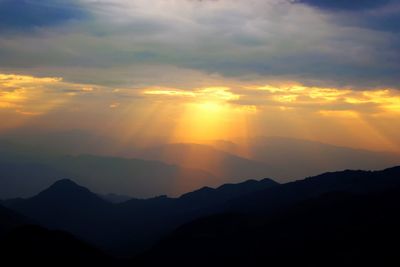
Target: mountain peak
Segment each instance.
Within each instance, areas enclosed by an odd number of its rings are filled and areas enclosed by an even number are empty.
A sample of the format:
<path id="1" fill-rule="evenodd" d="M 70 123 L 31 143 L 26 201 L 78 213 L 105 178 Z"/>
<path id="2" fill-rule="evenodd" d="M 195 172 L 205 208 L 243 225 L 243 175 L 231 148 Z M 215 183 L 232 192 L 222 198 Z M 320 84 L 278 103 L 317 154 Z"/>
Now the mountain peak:
<path id="1" fill-rule="evenodd" d="M 57 181 L 52 185 L 54 186 L 80 186 L 72 180 L 70 179 L 64 178 L 66 179 L 61 179 Z"/>
<path id="2" fill-rule="evenodd" d="M 49 190 L 65 190 L 69 191 L 74 190 L 72 191 L 78 190 L 83 190 L 81 189 L 89 190 L 79 185 L 73 181 L 69 179 L 61 179 L 52 184 L 48 189 Z"/>
<path id="3" fill-rule="evenodd" d="M 69 179 L 61 179 L 53 184 L 48 188 L 43 191 L 37 195 L 37 197 L 48 198 L 50 197 L 51 199 L 58 198 L 56 199 L 65 198 L 80 198 L 85 197 L 83 198 L 94 196 L 98 197 L 88 189 L 84 187 L 79 185 L 73 181 Z"/>

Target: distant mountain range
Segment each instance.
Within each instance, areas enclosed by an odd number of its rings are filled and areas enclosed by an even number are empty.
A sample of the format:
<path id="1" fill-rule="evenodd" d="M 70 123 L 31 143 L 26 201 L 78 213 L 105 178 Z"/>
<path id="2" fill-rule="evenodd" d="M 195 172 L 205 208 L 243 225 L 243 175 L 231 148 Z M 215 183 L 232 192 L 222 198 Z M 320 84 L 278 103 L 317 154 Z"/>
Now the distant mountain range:
<path id="1" fill-rule="evenodd" d="M 135 151 L 128 154 L 136 157 L 151 160 L 157 160 L 186 167 L 206 170 L 220 178 L 221 182 L 231 181 L 235 182 L 242 181 L 249 177 L 257 178 L 264 177 L 272 177 L 278 181 L 283 182 L 292 181 L 301 177 L 316 175 L 323 172 L 350 169 L 364 169 L 377 170 L 400 164 L 400 154 L 385 152 L 379 152 L 335 146 L 312 141 L 279 137 L 262 137 L 247 140 L 245 146 L 229 142 L 215 142 L 211 145 L 195 144 L 169 144 Z"/>
<path id="2" fill-rule="evenodd" d="M 213 174 L 217 180 L 212 185 L 220 184 L 226 182 L 239 182 L 249 178 L 273 177 L 279 173 L 279 167 L 265 162 L 257 161 L 235 155 L 231 153 L 220 150 L 208 145 L 194 144 L 170 144 L 139 150 L 131 154 L 137 157 L 150 160 L 155 160 L 186 167 L 206 170 Z"/>
<path id="3" fill-rule="evenodd" d="M 322 226 L 318 228 L 316 222 L 321 221 L 336 231 L 340 231 L 340 222 L 349 231 L 358 225 L 370 207 L 378 216 L 397 216 L 394 207 L 400 203 L 395 194 L 400 187 L 400 166 L 380 171 L 348 171 L 328 173 L 285 184 L 279 184 L 269 179 L 259 181 L 251 180 L 237 184 L 226 184 L 214 189 L 205 187 L 177 198 L 171 198 L 164 196 L 148 199 L 133 199 L 120 203 L 113 203 L 70 180 L 60 180 L 34 197 L 23 199 L 12 199 L 1 202 L 5 211 L 0 214 L 13 214 L 29 220 L 49 229 L 67 231 L 84 241 L 96 246 L 113 255 L 123 256 L 138 255 L 133 260 L 139 267 L 144 261 L 159 264 L 161 259 L 165 259 L 166 264 L 183 264 L 176 253 L 181 250 L 188 254 L 181 259 L 188 259 L 189 255 L 199 258 L 198 245 L 205 245 L 204 253 L 210 253 L 222 262 L 229 260 L 230 248 L 241 247 L 254 239 L 257 258 L 263 246 L 274 251 L 273 244 L 264 244 L 264 242 L 278 242 L 287 231 L 286 225 L 293 227 L 286 238 L 291 242 L 292 238 L 300 238 L 299 233 L 305 229 L 312 230 L 308 225 L 313 225 L 319 231 L 326 235 Z M 217 243 L 224 247 L 220 257 L 211 253 L 216 253 Z M 371 215 L 365 225 L 360 227 L 370 227 L 375 215 Z M 287 246 L 281 240 L 279 245 L 294 252 L 295 247 Z M 268 236 L 272 229 L 276 229 L 272 236 L 270 241 Z M 383 217 L 383 225 L 392 223 Z M 247 248 L 244 255 L 254 255 Z M 381 209 L 391 203 L 390 209 Z M 306 239 L 307 244 L 311 246 L 311 240 Z M 324 245 L 331 239 L 323 239 Z M 232 255 L 240 257 L 237 251 Z M 147 249 L 158 243 L 152 250 Z M 379 215 L 378 210 L 386 213 Z M 376 199 L 377 206 L 373 206 Z M 239 262 L 246 259 L 242 257 Z"/>
<path id="4" fill-rule="evenodd" d="M 143 197 L 168 193 L 172 195 L 178 195 L 210 183 L 214 180 L 214 175 L 202 170 L 186 168 L 157 161 L 88 155 L 81 155 L 73 156 L 60 154 L 38 147 L 18 144 L 6 141 L 0 141 L 0 198 L 7 198 L 19 196 L 28 196 L 36 194 L 43 188 L 49 186 L 56 181 L 62 178 L 72 178 L 82 184 L 89 187 L 102 194 L 114 193 L 139 197 Z"/>
<path id="5" fill-rule="evenodd" d="M 367 150 L 332 145 L 314 141 L 291 138 L 279 137 L 257 137 L 249 140 L 248 147 L 251 159 L 271 164 L 285 170 L 274 176 L 282 181 L 290 181 L 294 178 L 310 176 L 325 172 L 350 169 L 360 169 L 377 170 L 386 168 L 400 164 L 400 153 L 371 151 Z"/>
<path id="6" fill-rule="evenodd" d="M 190 144 L 167 144 L 150 147 L 117 146 L 113 148 L 113 140 L 92 136 L 84 132 L 72 131 L 71 132 L 29 136 L 23 141 L 24 134 L 6 135 L 12 141 L 0 140 L 0 198 L 25 197 L 35 195 L 43 188 L 62 178 L 71 178 L 103 195 L 111 193 L 142 198 L 166 194 L 172 196 L 176 196 L 203 186 L 215 186 L 225 183 L 236 183 L 250 179 L 261 179 L 268 176 L 280 182 L 292 181 L 302 177 L 312 176 L 323 172 L 348 169 L 360 169 L 377 170 L 400 164 L 400 155 L 386 152 L 377 152 L 341 147 L 310 141 L 278 137 L 262 137 L 247 140 L 247 147 L 226 141 L 210 142 L 210 145 Z M 106 153 L 105 149 L 116 156 L 102 156 L 90 154 Z M 95 148 L 103 147 L 103 152 Z"/>

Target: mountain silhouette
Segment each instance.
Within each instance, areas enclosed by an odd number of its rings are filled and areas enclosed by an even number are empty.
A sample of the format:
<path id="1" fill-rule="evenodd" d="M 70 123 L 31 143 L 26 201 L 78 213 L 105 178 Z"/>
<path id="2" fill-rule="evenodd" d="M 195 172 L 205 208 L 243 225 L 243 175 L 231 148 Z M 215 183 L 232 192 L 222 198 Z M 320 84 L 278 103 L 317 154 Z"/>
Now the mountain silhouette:
<path id="1" fill-rule="evenodd" d="M 400 166 L 380 171 L 346 171 L 327 173 L 285 184 L 279 184 L 267 178 L 259 181 L 251 180 L 237 184 L 226 184 L 216 188 L 204 187 L 176 198 L 161 196 L 148 199 L 133 199 L 120 203 L 111 203 L 88 189 L 68 179 L 60 180 L 34 197 L 23 199 L 6 200 L 1 203 L 8 208 L 36 222 L 42 227 L 49 228 L 50 233 L 56 230 L 67 231 L 80 239 L 116 256 L 131 256 L 141 254 L 131 261 L 134 266 L 149 266 L 162 264 L 182 266 L 192 260 L 189 265 L 198 266 L 210 265 L 215 266 L 235 265 L 242 266 L 257 266 L 258 261 L 265 264 L 269 261 L 273 266 L 289 266 L 295 264 L 294 259 L 299 259 L 299 266 L 330 266 L 326 259 L 333 258 L 331 266 L 340 265 L 337 259 L 342 258 L 349 262 L 360 261 L 363 253 L 371 253 L 372 244 L 380 244 L 386 240 L 393 241 L 388 236 L 393 232 L 393 237 L 397 237 L 398 216 L 396 210 L 400 201 Z M 376 263 L 378 258 L 384 255 L 384 250 L 376 247 L 379 257 L 369 260 Z M 391 247 L 381 246 L 386 249 L 391 257 Z M 385 229 L 384 236 L 379 235 L 381 229 Z M 343 253 L 336 257 L 333 253 Z M 336 248 L 343 247 L 343 251 Z"/>
<path id="2" fill-rule="evenodd" d="M 186 168 L 157 161 L 128 158 L 88 155 L 66 155 L 32 146 L 18 144 L 0 140 L 0 183 L 0 198 L 27 197 L 34 195 L 55 182 L 61 177 L 71 177 L 82 185 L 89 187 L 100 194 L 114 193 L 139 197 L 146 197 L 163 194 L 178 195 L 198 188 L 214 181 L 214 176 L 210 173 L 197 169 Z"/>
<path id="3" fill-rule="evenodd" d="M 333 192 L 314 198 L 302 201 L 273 215 L 266 216 L 258 213 L 228 213 L 215 215 L 199 219 L 182 226 L 151 249 L 132 260 L 132 266 L 159 266 L 160 264 L 170 266 L 196 266 L 333 266 L 398 266 L 400 262 L 398 255 L 398 248 L 400 215 L 397 211 L 400 201 L 400 188 L 378 193 L 359 194 L 353 193 Z"/>
<path id="4" fill-rule="evenodd" d="M 221 208 L 227 201 L 251 192 L 278 185 L 268 178 L 261 181 L 250 181 L 238 184 L 225 185 L 213 190 L 205 197 L 201 190 L 186 194 L 178 198 L 171 198 L 163 196 L 147 199 L 133 199 L 120 203 L 112 203 L 70 180 L 64 179 L 57 182 L 37 195 L 27 199 L 13 199 L 2 202 L 8 207 L 36 221 L 43 227 L 62 230 L 70 232 L 86 241 L 96 245 L 112 253 L 119 255 L 128 255 L 140 250 L 156 241 L 162 236 L 173 230 L 181 224 L 206 215 L 211 214 Z"/>
<path id="5" fill-rule="evenodd" d="M 214 187 L 226 183 L 236 183 L 255 178 L 272 177 L 281 183 L 324 172 L 348 169 L 381 169 L 400 164 L 400 156 L 394 153 L 370 151 L 336 146 L 305 140 L 277 137 L 266 137 L 250 139 L 245 149 L 231 142 L 216 141 L 210 145 L 188 144 L 175 144 L 161 145 L 149 148 L 123 147 L 119 155 L 124 157 L 99 156 L 107 153 L 94 148 L 103 145 L 104 138 L 97 139 L 85 133 L 71 131 L 47 136 L 39 134 L 35 137 L 22 139 L 15 135 L 6 136 L 15 142 L 0 140 L 0 182 L 0 198 L 28 197 L 36 194 L 62 177 L 71 177 L 80 184 L 90 188 L 101 195 L 112 193 L 143 198 L 164 194 L 177 196 L 204 186 Z M 42 143 L 48 139 L 53 140 L 55 149 Z M 80 140 L 89 141 L 90 145 L 80 144 Z M 106 143 L 112 148 L 112 143 L 109 139 Z M 248 151 L 245 156 L 240 150 Z M 78 136 L 84 136 L 83 140 Z"/>
<path id="6" fill-rule="evenodd" d="M 280 184 L 271 179 L 267 178 L 259 181 L 253 180 L 248 180 L 244 182 L 236 184 L 225 184 L 215 189 L 208 187 L 204 187 L 198 190 L 185 194 L 180 197 L 180 201 L 188 205 L 189 207 L 196 208 L 211 206 L 215 208 L 222 204 L 227 202 L 227 201 L 235 199 L 241 196 L 263 190 L 263 189 L 272 188 Z"/>
<path id="7" fill-rule="evenodd" d="M 379 171 L 358 171 L 348 170 L 344 171 L 327 173 L 297 181 L 284 184 L 278 187 L 269 188 L 249 194 L 233 200 L 224 208 L 229 211 L 244 211 L 273 212 L 301 201 L 311 198 L 317 197 L 323 194 L 336 191 L 352 193 L 365 193 L 378 192 L 390 189 L 394 187 L 400 186 L 400 167 L 394 167 Z"/>
<path id="8" fill-rule="evenodd" d="M 122 203 L 132 199 L 133 197 L 128 196 L 124 195 L 121 195 L 113 193 L 110 193 L 106 194 L 99 194 L 99 196 L 103 199 L 112 203 Z"/>
<path id="9" fill-rule="evenodd" d="M 0 205 L 0 236 L 4 235 L 4 234 L 13 229 L 20 226 L 33 223 L 31 220 L 11 210 Z"/>
<path id="10" fill-rule="evenodd" d="M 73 181 L 69 179 L 63 179 L 54 183 L 54 184 L 31 199 L 34 202 L 41 202 L 45 203 L 50 200 L 58 205 L 63 205 L 64 203 L 68 205 L 74 204 L 85 205 L 93 203 L 97 205 L 100 203 L 105 203 L 100 197 L 93 193 L 88 189 L 79 185 Z"/>
<path id="11" fill-rule="evenodd" d="M 112 204 L 104 200 L 94 193 L 85 188 L 78 185 L 70 180 L 65 179 L 57 182 L 37 195 L 28 199 L 18 199 L 5 201 L 4 204 L 21 214 L 36 221 L 42 226 L 48 228 L 68 231 L 87 240 L 93 241 L 95 243 L 101 242 L 99 233 L 105 226 L 103 221 L 108 222 L 112 215 Z"/>
<path id="12" fill-rule="evenodd" d="M 17 228 L 7 233 L 4 237 L 0 238 L 0 247 L 2 264 L 9 266 L 117 266 L 118 262 L 113 259 L 99 250 L 81 241 L 68 233 L 60 231 L 51 231 L 38 226 L 30 225 Z"/>

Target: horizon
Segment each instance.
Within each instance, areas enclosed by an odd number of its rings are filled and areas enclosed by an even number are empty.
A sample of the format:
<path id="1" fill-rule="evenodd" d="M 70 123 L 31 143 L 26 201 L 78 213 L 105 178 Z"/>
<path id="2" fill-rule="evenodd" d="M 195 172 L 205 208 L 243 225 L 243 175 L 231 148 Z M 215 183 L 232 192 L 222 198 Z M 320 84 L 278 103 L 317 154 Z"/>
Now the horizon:
<path id="1" fill-rule="evenodd" d="M 375 170 L 352 170 L 350 169 L 331 172 L 326 172 L 322 173 L 312 176 L 304 177 L 300 177 L 291 181 L 280 183 L 271 178 L 250 179 L 235 183 L 226 183 L 218 185 L 213 187 L 207 186 L 200 187 L 195 189 L 191 191 L 188 191 L 176 196 L 171 196 L 167 194 L 156 195 L 148 197 L 142 197 L 142 198 L 129 195 L 122 195 L 111 192 L 103 194 L 94 191 L 87 187 L 83 186 L 72 178 L 61 178 L 57 180 L 52 184 L 33 195 L 19 198 L 0 199 L 2 201 L 6 200 L 23 199 L 29 199 L 34 197 L 45 191 L 52 189 L 56 185 L 65 187 L 67 182 L 69 188 L 71 184 L 75 187 L 87 189 L 89 193 L 97 195 L 100 198 L 113 204 L 120 204 L 132 200 L 150 200 L 160 198 L 179 199 L 185 196 L 197 193 L 205 189 L 210 189 L 216 191 L 228 185 L 239 186 L 245 184 L 249 182 L 254 182 L 258 183 L 264 181 L 271 181 L 279 185 L 283 185 L 291 183 L 301 182 L 310 179 L 315 179 L 328 174 L 337 174 L 349 172 L 365 172 L 378 173 L 391 170 L 398 169 L 400 168 L 400 165 L 395 166 L 383 169 Z M 115 197 L 121 197 L 121 200 L 114 200 Z"/>

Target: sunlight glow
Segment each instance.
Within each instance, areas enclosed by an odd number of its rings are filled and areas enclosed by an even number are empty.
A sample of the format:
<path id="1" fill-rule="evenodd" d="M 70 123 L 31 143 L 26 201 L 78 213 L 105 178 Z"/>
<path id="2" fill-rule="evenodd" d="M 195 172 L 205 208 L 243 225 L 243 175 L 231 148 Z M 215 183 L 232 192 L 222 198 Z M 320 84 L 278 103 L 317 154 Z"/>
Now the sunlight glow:
<path id="1" fill-rule="evenodd" d="M 118 88 L 102 88 L 87 84 L 68 83 L 57 77 L 39 77 L 11 74 L 0 74 L 0 115 L 3 122 L 1 127 L 14 127 L 26 123 L 32 118 L 51 114 L 56 110 L 63 110 L 64 114 L 76 109 L 87 110 L 103 116 L 109 116 L 106 128 L 98 126 L 99 131 L 107 131 L 121 139 L 121 144 L 135 140 L 139 143 L 151 143 L 153 139 L 176 142 L 206 143 L 212 140 L 220 139 L 233 141 L 238 139 L 243 140 L 252 136 L 263 135 L 288 135 L 342 145 L 362 147 L 373 149 L 400 150 L 400 145 L 396 139 L 400 124 L 399 120 L 400 106 L 400 92 L 390 88 L 362 90 L 360 89 L 311 87 L 289 82 L 271 85 L 234 85 L 202 87 L 198 88 L 149 87 L 140 89 Z M 77 121 L 77 125 L 84 125 L 84 122 Z M 362 127 L 362 137 L 358 136 Z"/>
<path id="2" fill-rule="evenodd" d="M 0 108 L 12 110 L 20 115 L 29 116 L 36 116 L 45 114 L 58 107 L 65 104 L 73 97 L 94 92 L 95 90 L 93 86 L 64 82 L 63 79 L 56 77 L 37 77 L 25 75 L 7 74 L 0 74 Z"/>

